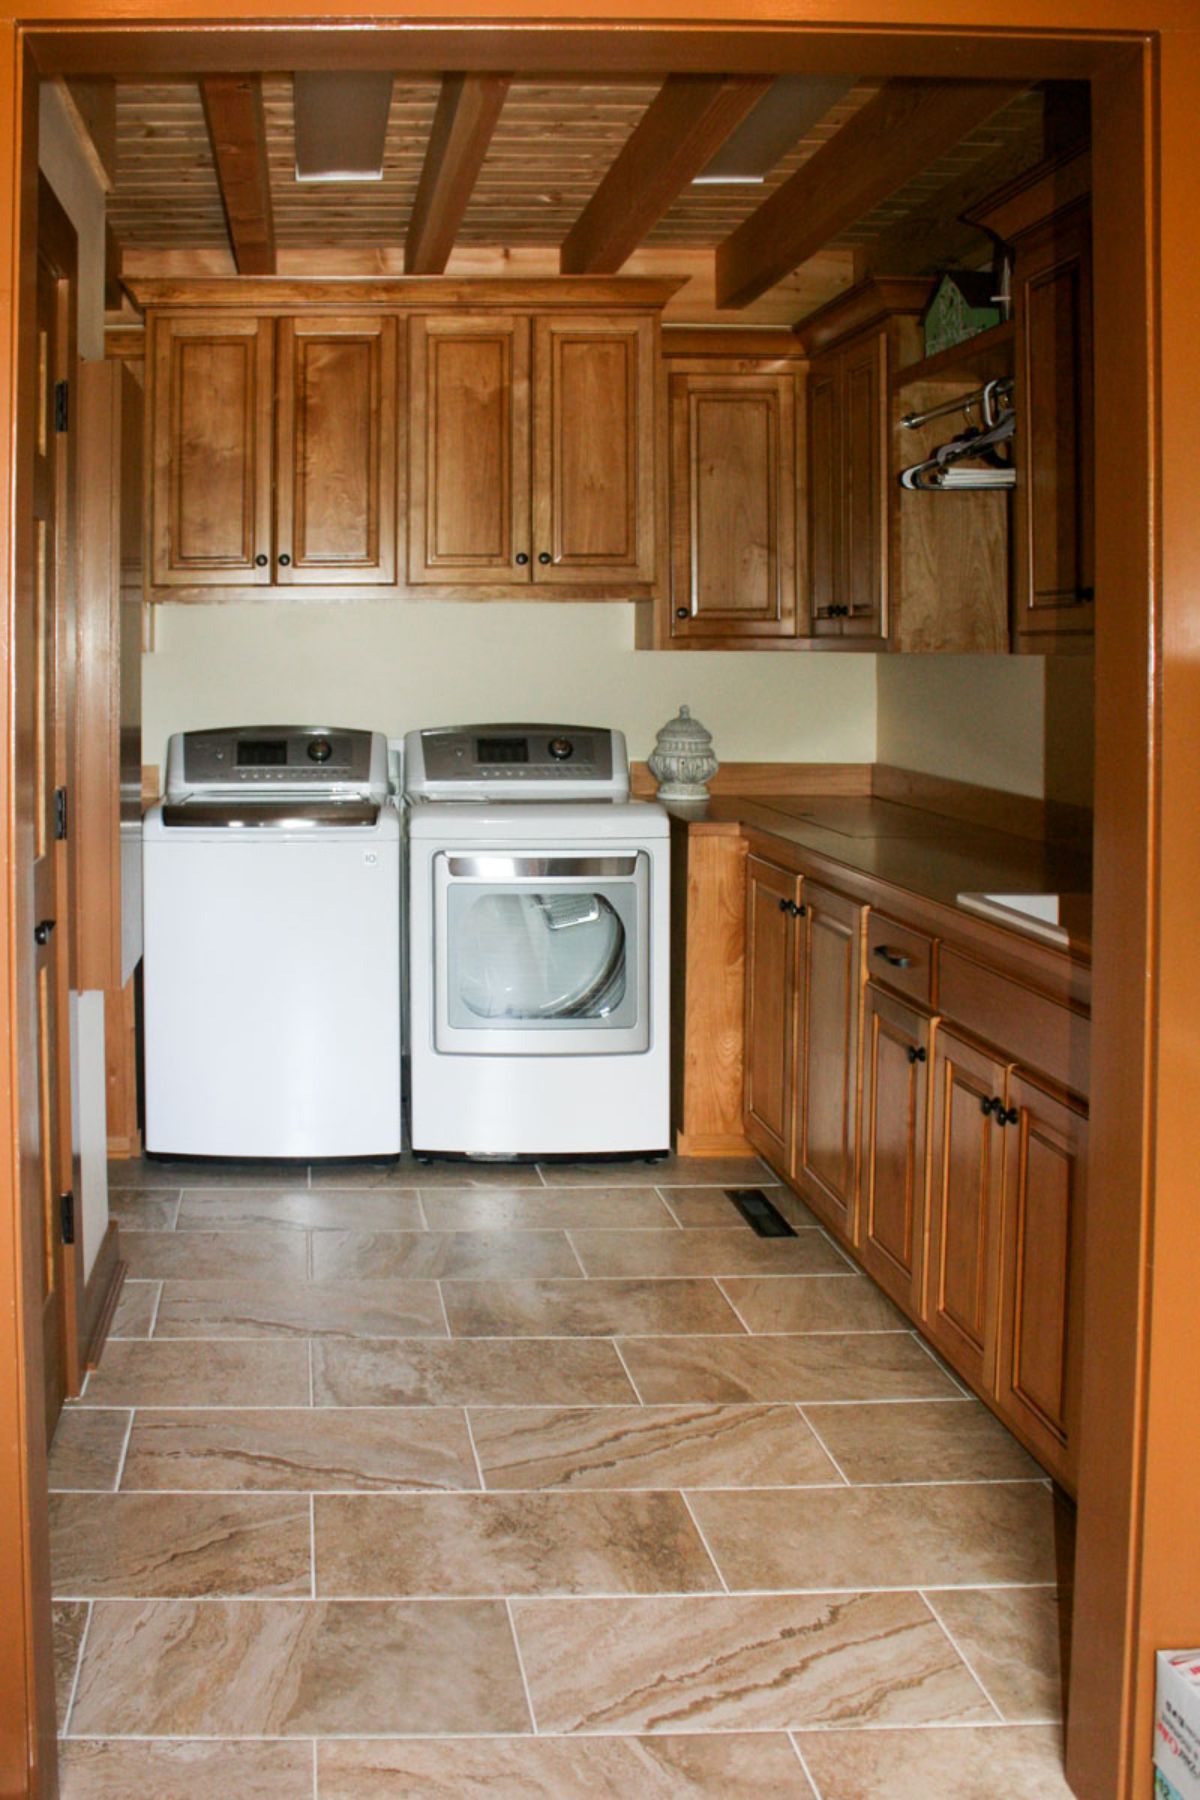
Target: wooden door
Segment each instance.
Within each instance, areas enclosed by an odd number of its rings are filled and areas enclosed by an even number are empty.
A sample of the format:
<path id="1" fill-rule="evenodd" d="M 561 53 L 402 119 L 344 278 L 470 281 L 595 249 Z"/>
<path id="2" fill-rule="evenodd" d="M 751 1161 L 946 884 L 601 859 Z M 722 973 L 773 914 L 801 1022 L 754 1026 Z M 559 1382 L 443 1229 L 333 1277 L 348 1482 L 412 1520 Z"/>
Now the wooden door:
<path id="1" fill-rule="evenodd" d="M 842 528 L 842 496 L 840 410 L 841 366 L 836 356 L 811 365 L 807 401 L 808 433 L 807 468 L 808 500 L 810 629 L 814 635 L 841 635 L 841 622 L 832 610 L 838 602 Z"/>
<path id="2" fill-rule="evenodd" d="M 747 859 L 744 1112 L 745 1134 L 779 1170 L 790 1171 L 795 1097 L 795 978 L 798 938 L 795 923 L 801 884 L 798 876 L 751 855 Z"/>
<path id="3" fill-rule="evenodd" d="M 77 654 L 71 549 L 73 537 L 70 435 L 75 366 L 74 339 L 76 240 L 72 226 L 43 179 L 39 185 L 37 280 L 38 377 L 33 468 L 34 555 L 31 766 L 20 774 L 29 786 L 32 913 L 30 954 L 33 965 L 37 1142 L 35 1159 L 41 1225 L 38 1261 L 46 1432 L 51 1437 L 66 1394 L 78 1391 L 82 1270 L 70 1196 L 75 1192 L 72 1139 L 69 992 L 72 983 L 74 887 L 64 824 L 74 740 L 72 715 Z"/>
<path id="4" fill-rule="evenodd" d="M 846 611 L 840 620 L 843 636 L 879 636 L 884 632 L 886 564 L 884 549 L 888 458 L 887 433 L 887 334 L 878 332 L 847 348 L 842 355 L 842 477 L 843 481 L 842 588 L 839 598 Z"/>
<path id="5" fill-rule="evenodd" d="M 798 1105 L 799 1109 L 793 1166 L 797 1182 L 814 1207 L 852 1243 L 857 1241 L 858 1055 L 863 979 L 863 907 L 809 880 L 804 881 L 802 932 L 805 952 L 800 960 Z"/>
<path id="6" fill-rule="evenodd" d="M 794 378 L 787 375 L 677 374 L 671 376 L 669 392 L 671 479 L 671 637 L 678 639 L 729 637 L 747 642 L 794 635 L 796 611 L 796 467 Z"/>
<path id="7" fill-rule="evenodd" d="M 389 316 L 315 316 L 282 319 L 278 335 L 277 457 L 278 461 L 274 579 L 278 585 L 389 586 L 395 584 L 397 568 L 397 445 L 400 421 L 397 375 L 397 319 Z"/>
<path id="8" fill-rule="evenodd" d="M 656 437 L 657 323 L 652 317 L 542 317 L 536 319 L 534 343 L 533 580 L 540 584 L 650 587 L 656 576 Z"/>
<path id="9" fill-rule="evenodd" d="M 891 1296 L 919 1316 L 923 1295 L 926 1214 L 925 1193 L 929 1057 L 932 1023 L 929 1017 L 869 984 L 865 998 L 862 1119 L 861 1228 L 860 1254 L 865 1268 Z"/>
<path id="10" fill-rule="evenodd" d="M 506 584 L 531 580 L 529 479 L 529 321 L 517 316 L 464 314 L 417 316 L 410 323 L 408 575 L 411 584 Z"/>
<path id="11" fill-rule="evenodd" d="M 1094 630 L 1093 483 L 1094 440 L 1091 311 L 1090 223 L 1085 207 L 1050 221 L 1018 246 L 1016 307 L 1019 324 L 1017 352 L 1018 457 L 1015 501 L 1016 581 L 1015 629 L 1038 652 L 1053 647 L 1048 638 L 1085 639 Z"/>
<path id="12" fill-rule="evenodd" d="M 1088 1126 L 1085 1112 L 1013 1070 L 1008 1082 L 999 1355 L 997 1395 L 1002 1407 L 1048 1469 L 1072 1489 L 1077 1479 L 1083 1255 Z"/>
<path id="13" fill-rule="evenodd" d="M 974 1388 L 989 1393 L 994 1390 L 998 1319 L 998 1294 L 1004 1134 L 997 1115 L 1005 1093 L 1005 1067 L 990 1055 L 941 1028 L 934 1047 L 929 1199 L 929 1250 L 924 1319 L 931 1338 Z"/>
<path id="14" fill-rule="evenodd" d="M 152 442 L 150 545 L 151 581 L 154 588 L 252 587 L 272 584 L 272 530 L 274 383 L 274 321 L 250 316 L 198 315 L 154 318 L 151 326 Z"/>

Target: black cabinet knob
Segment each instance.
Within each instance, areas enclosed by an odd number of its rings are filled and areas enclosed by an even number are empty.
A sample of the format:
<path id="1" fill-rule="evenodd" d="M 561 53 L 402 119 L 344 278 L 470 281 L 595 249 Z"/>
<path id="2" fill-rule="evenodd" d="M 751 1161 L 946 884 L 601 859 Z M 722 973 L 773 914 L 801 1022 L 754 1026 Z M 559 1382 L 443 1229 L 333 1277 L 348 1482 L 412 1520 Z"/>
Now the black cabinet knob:
<path id="1" fill-rule="evenodd" d="M 44 919 L 37 924 L 34 929 L 34 941 L 39 947 L 47 944 L 51 934 L 56 926 L 56 921 L 52 919 Z"/>
<path id="2" fill-rule="evenodd" d="M 255 566 L 259 567 L 263 567 L 267 566 L 269 559 L 265 553 L 260 553 L 255 556 Z"/>
<path id="3" fill-rule="evenodd" d="M 807 907 L 802 904 L 798 904 L 794 902 L 789 902 L 789 910 L 792 917 L 802 917 L 807 915 Z"/>
<path id="4" fill-rule="evenodd" d="M 548 565 L 552 560 L 550 553 L 544 551 L 538 554 L 538 562 L 542 565 Z"/>
<path id="5" fill-rule="evenodd" d="M 997 1098 L 989 1097 L 983 1097 L 980 1102 L 981 1112 L 985 1115 L 990 1115 L 995 1110 L 1000 1109 L 1000 1103 Z"/>
<path id="6" fill-rule="evenodd" d="M 777 902 L 779 911 L 786 914 L 789 910 L 791 904 L 789 900 L 784 897 L 780 897 Z"/>
<path id="7" fill-rule="evenodd" d="M 907 1056 L 909 1063 L 913 1065 L 927 1062 L 927 1050 L 922 1046 L 907 1046 Z"/>
<path id="8" fill-rule="evenodd" d="M 284 553 L 279 556 L 279 565 L 285 567 L 290 566 L 291 560 L 290 554 Z"/>
<path id="9" fill-rule="evenodd" d="M 1002 1124 L 1016 1126 L 1019 1122 L 1019 1113 L 1017 1108 L 1011 1107 L 1005 1110 L 998 1103 L 997 1110 L 997 1117 Z"/>
<path id="10" fill-rule="evenodd" d="M 515 557 L 516 564 L 520 566 L 524 566 L 528 564 L 529 560 L 528 554 L 524 552 L 518 552 Z"/>
<path id="11" fill-rule="evenodd" d="M 690 615 L 689 608 L 685 606 L 680 606 L 675 609 L 675 617 L 679 620 L 684 620 L 688 619 Z"/>

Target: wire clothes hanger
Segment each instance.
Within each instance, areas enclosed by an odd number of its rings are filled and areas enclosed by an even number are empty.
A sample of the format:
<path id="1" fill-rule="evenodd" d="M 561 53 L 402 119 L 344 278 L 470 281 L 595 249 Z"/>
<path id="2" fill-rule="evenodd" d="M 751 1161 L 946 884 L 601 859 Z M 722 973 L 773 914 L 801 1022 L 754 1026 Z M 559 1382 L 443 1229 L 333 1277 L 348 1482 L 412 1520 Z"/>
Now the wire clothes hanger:
<path id="1" fill-rule="evenodd" d="M 931 457 L 902 471 L 899 477 L 902 487 L 917 491 L 982 490 L 1012 488 L 1016 479 L 1010 456 L 1001 456 L 999 447 L 1012 443 L 1017 418 L 1009 402 L 1014 387 L 1010 378 L 991 381 L 975 391 L 918 414 L 907 414 L 899 423 L 909 430 L 953 412 L 979 408 L 982 424 L 969 426 L 956 437 L 938 448 Z M 984 467 L 958 467 L 966 460 L 983 463 Z"/>

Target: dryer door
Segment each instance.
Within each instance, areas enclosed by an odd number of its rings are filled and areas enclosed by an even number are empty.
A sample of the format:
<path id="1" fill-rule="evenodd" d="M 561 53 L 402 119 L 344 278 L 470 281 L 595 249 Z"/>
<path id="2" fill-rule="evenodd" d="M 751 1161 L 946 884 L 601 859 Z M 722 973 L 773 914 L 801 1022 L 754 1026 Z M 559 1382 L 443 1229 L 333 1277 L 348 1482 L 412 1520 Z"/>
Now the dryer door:
<path id="1" fill-rule="evenodd" d="M 649 1046 L 649 859 L 644 851 L 542 855 L 447 851 L 435 857 L 435 1049 L 445 1052 L 481 1055 L 635 1053 Z"/>

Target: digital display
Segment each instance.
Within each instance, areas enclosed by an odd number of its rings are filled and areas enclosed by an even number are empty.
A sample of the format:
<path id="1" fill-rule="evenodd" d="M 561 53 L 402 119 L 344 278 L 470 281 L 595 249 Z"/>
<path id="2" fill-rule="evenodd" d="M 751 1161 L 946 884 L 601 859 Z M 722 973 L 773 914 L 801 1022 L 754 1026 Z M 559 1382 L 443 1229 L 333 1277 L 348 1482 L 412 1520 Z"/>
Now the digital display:
<path id="1" fill-rule="evenodd" d="M 236 763 L 239 768 L 257 768 L 287 765 L 287 739 L 276 739 L 242 739 L 237 742 Z"/>
<path id="2" fill-rule="evenodd" d="M 481 738 L 476 741 L 476 761 L 480 764 L 525 764 L 529 762 L 528 740 L 523 738 Z"/>

